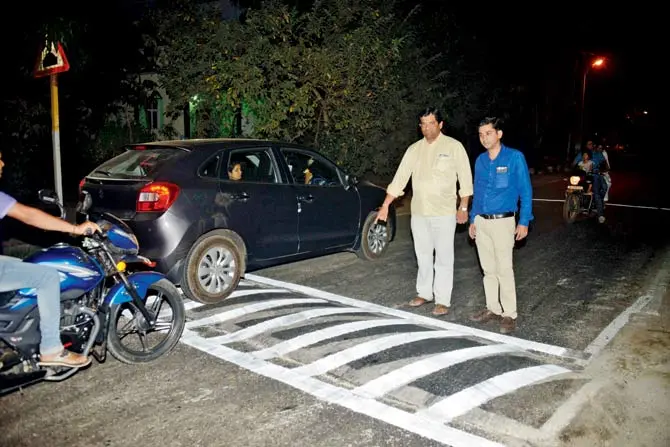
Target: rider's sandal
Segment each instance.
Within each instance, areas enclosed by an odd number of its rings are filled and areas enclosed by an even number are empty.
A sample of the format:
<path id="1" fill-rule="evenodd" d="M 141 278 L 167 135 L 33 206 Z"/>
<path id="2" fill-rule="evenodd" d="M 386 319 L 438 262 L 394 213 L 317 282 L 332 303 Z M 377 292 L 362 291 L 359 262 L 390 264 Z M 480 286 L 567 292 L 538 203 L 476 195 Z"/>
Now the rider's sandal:
<path id="1" fill-rule="evenodd" d="M 38 364 L 41 366 L 54 366 L 76 368 L 83 367 L 89 365 L 92 361 L 89 357 L 85 357 L 82 355 L 73 353 L 66 350 L 64 350 L 59 353 L 54 355 L 42 356 Z"/>

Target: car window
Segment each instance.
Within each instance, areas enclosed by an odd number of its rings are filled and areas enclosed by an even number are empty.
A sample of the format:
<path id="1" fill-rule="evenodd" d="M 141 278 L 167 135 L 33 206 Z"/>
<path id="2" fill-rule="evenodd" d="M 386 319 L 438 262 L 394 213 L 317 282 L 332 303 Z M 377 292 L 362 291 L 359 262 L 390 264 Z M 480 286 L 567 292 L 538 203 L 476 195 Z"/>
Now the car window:
<path id="1" fill-rule="evenodd" d="M 281 151 L 285 159 L 292 177 L 295 183 L 300 184 L 320 186 L 341 186 L 342 182 L 336 166 L 316 154 L 296 149 L 286 148 L 282 148 Z"/>
<path id="2" fill-rule="evenodd" d="M 199 171 L 199 174 L 201 177 L 216 178 L 218 177 L 218 165 L 221 158 L 221 154 L 219 153 L 214 156 L 208 159 L 201 167 Z"/>
<path id="3" fill-rule="evenodd" d="M 221 168 L 220 179 L 233 181 L 269 183 L 278 183 L 278 178 L 276 165 L 269 149 L 267 148 L 255 148 L 251 149 L 239 149 L 231 151 L 226 165 L 226 169 Z"/>
<path id="4" fill-rule="evenodd" d="M 177 148 L 154 148 L 150 149 L 131 149 L 103 163 L 89 174 L 94 177 L 102 177 L 139 178 L 150 177 L 167 163 L 179 157 L 183 156 L 187 153 Z"/>

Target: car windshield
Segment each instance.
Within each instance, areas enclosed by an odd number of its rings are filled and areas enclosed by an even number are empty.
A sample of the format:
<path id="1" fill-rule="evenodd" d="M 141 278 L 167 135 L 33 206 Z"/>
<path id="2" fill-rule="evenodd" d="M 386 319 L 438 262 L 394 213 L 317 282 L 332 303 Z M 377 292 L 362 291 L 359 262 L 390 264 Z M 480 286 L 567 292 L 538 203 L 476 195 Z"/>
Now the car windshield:
<path id="1" fill-rule="evenodd" d="M 105 162 L 92 171 L 90 176 L 97 177 L 124 178 L 141 178 L 150 177 L 169 161 L 185 154 L 185 152 L 177 148 L 167 147 L 160 147 L 148 149 L 131 149 Z"/>

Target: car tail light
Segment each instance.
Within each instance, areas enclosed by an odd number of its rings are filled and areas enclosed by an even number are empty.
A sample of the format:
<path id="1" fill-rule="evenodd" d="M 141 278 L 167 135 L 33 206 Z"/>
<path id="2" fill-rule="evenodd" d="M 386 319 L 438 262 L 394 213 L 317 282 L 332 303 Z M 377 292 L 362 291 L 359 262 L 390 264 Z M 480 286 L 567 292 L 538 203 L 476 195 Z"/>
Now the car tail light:
<path id="1" fill-rule="evenodd" d="M 173 204 L 177 197 L 180 190 L 178 186 L 174 184 L 166 182 L 156 182 L 145 185 L 139 192 L 136 207 L 136 212 L 157 212 L 166 211 Z"/>

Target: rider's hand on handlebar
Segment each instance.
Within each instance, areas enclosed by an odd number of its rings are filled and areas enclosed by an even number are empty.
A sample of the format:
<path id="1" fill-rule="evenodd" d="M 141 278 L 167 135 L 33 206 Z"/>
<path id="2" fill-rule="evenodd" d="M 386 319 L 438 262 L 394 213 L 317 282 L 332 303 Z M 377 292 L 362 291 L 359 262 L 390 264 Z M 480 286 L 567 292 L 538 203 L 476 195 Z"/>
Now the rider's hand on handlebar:
<path id="1" fill-rule="evenodd" d="M 86 221 L 74 227 L 74 234 L 79 235 L 91 235 L 97 232 L 102 232 L 101 228 L 95 223 L 90 221 Z"/>

